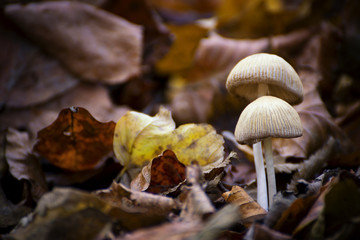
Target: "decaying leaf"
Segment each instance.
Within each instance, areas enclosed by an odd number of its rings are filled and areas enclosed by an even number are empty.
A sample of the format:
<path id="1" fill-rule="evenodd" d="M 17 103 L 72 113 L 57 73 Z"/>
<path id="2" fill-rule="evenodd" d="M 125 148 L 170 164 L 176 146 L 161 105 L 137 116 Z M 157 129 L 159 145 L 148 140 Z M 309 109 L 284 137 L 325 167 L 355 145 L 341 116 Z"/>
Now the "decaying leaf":
<path id="1" fill-rule="evenodd" d="M 248 232 L 246 236 L 246 238 L 250 239 L 259 240 L 292 240 L 293 238 L 289 235 L 281 233 L 282 232 L 275 231 L 264 225 L 263 225 L 256 223 L 255 223 Z"/>
<path id="2" fill-rule="evenodd" d="M 216 86 L 209 81 L 202 81 L 191 83 L 187 83 L 186 79 L 179 77 L 173 77 L 169 82 L 168 98 L 169 98 L 171 110 L 174 118 L 178 123 L 182 123 L 197 122 L 197 123 L 206 122 L 208 118 L 212 112 L 212 105 L 216 90 Z"/>
<path id="3" fill-rule="evenodd" d="M 203 172 L 208 172 L 215 167 L 221 167 L 227 164 L 224 158 L 223 143 L 224 141 L 221 135 L 216 134 L 215 130 L 211 125 L 205 124 L 188 124 L 182 125 L 175 129 L 175 124 L 171 117 L 171 112 L 162 107 L 158 114 L 152 117 L 142 113 L 131 111 L 126 114 L 117 122 L 114 135 L 114 151 L 117 158 L 125 168 L 132 164 L 139 166 L 150 161 L 161 153 L 166 149 L 172 150 L 176 155 L 180 162 L 186 165 L 190 165 L 192 161 L 196 160 L 202 168 Z"/>
<path id="4" fill-rule="evenodd" d="M 290 2 L 274 0 L 264 0 L 244 1 L 230 0 L 221 3 L 216 14 L 218 18 L 218 30 L 221 34 L 233 37 L 234 38 L 258 38 L 264 36 L 283 33 L 302 20 L 302 21 L 309 16 L 312 10 L 311 8 L 313 0 L 309 0 L 298 2 Z M 325 7 L 320 10 L 326 9 Z"/>
<path id="5" fill-rule="evenodd" d="M 105 229 L 108 224 L 111 228 L 117 228 L 121 229 L 132 230 L 143 227 L 147 227 L 165 221 L 165 216 L 160 213 L 145 214 L 140 211 L 129 211 L 107 202 L 92 194 L 86 192 L 68 188 L 56 188 L 52 191 L 44 195 L 39 202 L 34 212 L 22 220 L 15 230 L 9 236 L 13 239 L 25 239 L 31 236 L 36 236 L 37 239 L 53 239 L 58 238 L 60 233 L 62 238 L 93 239 Z"/>
<path id="6" fill-rule="evenodd" d="M 6 161 L 9 166 L 9 171 L 13 177 L 19 180 L 26 180 L 30 182 L 31 186 L 31 193 L 32 197 L 35 201 L 39 200 L 42 195 L 47 191 L 47 186 L 44 175 L 41 168 L 39 160 L 31 153 L 32 145 L 29 135 L 25 132 L 20 132 L 14 129 L 10 128 L 6 134 L 5 157 Z"/>
<path id="7" fill-rule="evenodd" d="M 169 197 L 154 194 L 145 192 L 141 192 L 136 190 L 129 189 L 123 185 L 113 182 L 109 189 L 102 190 L 96 191 L 96 195 L 103 199 L 105 201 L 113 205 L 121 207 L 129 210 L 130 211 L 139 211 L 145 213 L 155 213 L 160 214 L 164 216 L 168 214 L 173 210 L 178 208 L 177 202 L 173 199 Z"/>
<path id="8" fill-rule="evenodd" d="M 94 168 L 102 162 L 112 149 L 113 135 L 115 124 L 114 122 L 102 123 L 93 118 L 89 112 L 82 108 L 73 108 L 63 109 L 59 114 L 58 119 L 49 126 L 38 132 L 38 141 L 34 147 L 34 150 L 53 164 L 61 168 L 73 171 L 80 171 Z"/>
<path id="9" fill-rule="evenodd" d="M 332 68 L 333 61 L 329 60 L 335 58 L 335 56 L 327 56 L 328 51 L 324 48 L 322 43 L 324 35 L 328 36 L 333 29 L 327 25 L 321 27 L 319 33 L 310 40 L 297 60 L 299 65 L 307 65 L 307 67 L 303 67 L 297 70 L 304 87 L 304 101 L 300 104 L 293 107 L 299 112 L 304 131 L 302 137 L 290 139 L 277 139 L 272 142 L 275 150 L 282 158 L 296 160 L 306 159 L 312 154 L 319 149 L 328 141 L 330 137 L 334 138 L 336 142 L 334 154 L 331 155 L 335 158 L 337 154 L 347 154 L 353 151 L 353 144 L 340 127 L 336 125 L 335 121 L 328 111 L 319 93 L 318 88 L 323 80 L 327 79 L 327 74 L 323 73 L 324 69 Z M 321 60 L 326 58 L 326 61 Z"/>
<path id="10" fill-rule="evenodd" d="M 321 169 L 325 166 L 327 161 L 331 155 L 333 148 L 335 144 L 335 141 L 333 137 L 330 137 L 328 141 L 324 144 L 324 146 L 312 155 L 311 155 L 309 159 L 301 163 L 296 170 L 295 174 L 294 174 L 290 183 L 287 188 L 292 191 L 295 191 L 297 181 L 301 179 L 302 180 L 308 180 L 312 179 L 315 175 L 316 173 L 321 172 Z"/>
<path id="11" fill-rule="evenodd" d="M 209 198 L 204 191 L 201 185 L 202 175 L 203 174 L 200 167 L 197 163 L 194 163 L 189 166 L 187 166 L 186 171 L 187 183 L 191 185 L 188 187 L 187 191 L 182 192 L 187 196 L 181 210 L 180 217 L 186 221 L 200 221 L 202 219 L 215 212 L 215 209 Z"/>
<path id="12" fill-rule="evenodd" d="M 314 204 L 305 218 L 298 225 L 293 234 L 297 237 L 310 234 L 310 238 L 317 239 L 323 239 L 331 237 L 335 239 L 341 239 L 343 236 L 350 239 L 358 237 L 359 232 L 358 228 L 359 224 L 360 206 L 357 204 L 360 200 L 360 192 L 359 190 L 360 182 L 358 178 L 346 171 L 342 171 L 336 178 L 329 182 L 328 186 L 321 194 Z M 306 229 L 309 230 L 308 226 L 311 230 L 306 233 L 302 232 Z"/>
<path id="13" fill-rule="evenodd" d="M 75 1 L 57 1 L 51 2 L 30 3 L 26 5 L 16 4 L 7 5 L 5 9 L 6 15 L 15 23 L 31 38 L 49 53 L 57 58 L 65 67 L 76 75 L 84 79 L 95 81 L 101 81 L 111 84 L 123 82 L 140 73 L 141 56 L 142 46 L 142 30 L 140 26 L 131 23 L 121 18 L 108 13 L 91 5 Z"/>
<path id="14" fill-rule="evenodd" d="M 153 65 L 168 52 L 168 51 L 172 42 L 170 32 L 164 24 L 163 24 L 156 11 L 150 6 L 149 1 L 143 0 L 129 0 L 115 1 L 111 0 L 105 2 L 103 8 L 126 19 L 131 22 L 140 25 L 144 26 L 144 36 L 143 59 L 143 63 L 149 65 Z"/>
<path id="15" fill-rule="evenodd" d="M 162 73 L 180 73 L 185 71 L 191 66 L 195 52 L 200 40 L 206 36 L 208 32 L 208 30 L 196 24 L 191 24 L 187 25 L 180 26 L 174 25 L 168 25 L 169 30 L 175 35 L 175 40 L 168 53 L 161 59 L 157 62 L 156 67 L 157 70 Z"/>
<path id="16" fill-rule="evenodd" d="M 1 69 L 0 70 L 0 103 L 12 108 L 17 108 L 31 106 L 42 103 L 59 95 L 71 88 L 75 86 L 78 82 L 76 78 L 72 76 L 62 67 L 58 61 L 42 53 L 39 48 L 27 41 L 8 26 L 6 19 L 0 18 L 0 44 L 3 49 L 0 54 Z"/>
<path id="17" fill-rule="evenodd" d="M 267 212 L 255 201 L 248 195 L 244 189 L 238 186 L 234 186 L 231 190 L 231 191 L 223 193 L 223 195 L 222 195 L 226 202 L 233 204 L 239 207 L 238 211 L 240 215 L 240 219 L 242 223 L 248 226 L 255 221 L 264 218 Z"/>
<path id="18" fill-rule="evenodd" d="M 200 42 L 195 54 L 192 67 L 187 76 L 188 81 L 196 81 L 212 79 L 216 79 L 223 84 L 225 84 L 226 77 L 237 62 L 246 57 L 253 54 L 263 52 L 281 52 L 279 51 L 288 52 L 294 50 L 304 43 L 311 35 L 313 31 L 312 29 L 304 29 L 296 31 L 283 35 L 277 35 L 270 37 L 254 39 L 236 39 L 223 37 L 213 32 L 208 38 L 203 38 Z"/>
<path id="19" fill-rule="evenodd" d="M 177 158 L 174 152 L 170 150 L 165 150 L 161 155 L 155 158 L 146 166 L 142 170 L 136 178 L 132 180 L 131 185 L 131 189 L 141 191 L 145 191 L 152 193 L 158 193 L 166 194 L 175 191 L 185 179 L 185 167 Z"/>
<path id="20" fill-rule="evenodd" d="M 30 207 L 19 204 L 15 205 L 11 201 L 7 200 L 4 192 L 1 186 L 0 188 L 0 228 L 2 229 L 11 228 L 18 224 L 19 220 L 30 213 L 32 210 Z"/>
<path id="21" fill-rule="evenodd" d="M 102 86 L 84 83 L 80 83 L 60 96 L 46 103 L 29 108 L 15 109 L 4 109 L 0 116 L 0 124 L 1 130 L 5 130 L 6 127 L 10 127 L 20 129 L 27 129 L 31 135 L 36 136 L 37 132 L 49 125 L 56 120 L 60 111 L 66 107 L 75 106 L 80 106 L 86 109 L 97 119 L 102 122 L 106 122 L 116 120 L 129 111 L 129 107 L 123 106 L 117 107 L 112 103 L 106 88 Z"/>

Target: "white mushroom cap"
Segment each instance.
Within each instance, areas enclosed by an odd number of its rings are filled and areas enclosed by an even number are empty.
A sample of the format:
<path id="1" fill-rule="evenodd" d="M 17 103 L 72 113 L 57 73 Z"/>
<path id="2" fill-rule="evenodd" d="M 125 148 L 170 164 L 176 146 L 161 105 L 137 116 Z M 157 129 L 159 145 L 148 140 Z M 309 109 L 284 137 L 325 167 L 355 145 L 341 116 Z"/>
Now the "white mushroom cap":
<path id="1" fill-rule="evenodd" d="M 291 138 L 300 137 L 302 134 L 302 124 L 299 115 L 293 107 L 283 100 L 272 96 L 262 96 L 251 103 L 242 111 L 235 130 L 235 136 L 236 140 L 243 144 L 243 143 L 252 144 L 268 137 L 283 138 Z"/>
<path id="2" fill-rule="evenodd" d="M 303 88 L 302 83 L 298 75 L 291 65 L 282 58 L 276 55 L 263 53 L 250 55 L 237 63 L 228 76 L 226 83 L 226 87 L 230 93 L 243 97 L 250 101 L 252 101 L 257 98 L 258 86 L 260 84 L 268 84 L 268 91 L 267 95 L 275 96 L 284 100 L 291 104 L 297 104 L 303 101 Z"/>

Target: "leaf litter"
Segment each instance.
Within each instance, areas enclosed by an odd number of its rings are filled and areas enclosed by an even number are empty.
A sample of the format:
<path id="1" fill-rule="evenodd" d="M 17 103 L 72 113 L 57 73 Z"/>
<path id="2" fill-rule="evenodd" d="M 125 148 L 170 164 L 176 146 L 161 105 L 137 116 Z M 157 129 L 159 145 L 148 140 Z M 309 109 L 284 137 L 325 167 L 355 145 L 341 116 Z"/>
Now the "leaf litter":
<path id="1" fill-rule="evenodd" d="M 7 239 L 55 239 L 61 231 L 62 238 L 95 239 L 332 239 L 355 238 L 359 235 L 359 197 L 358 104 L 360 91 L 358 67 L 359 3 L 353 0 L 340 3 L 309 0 L 289 3 L 281 1 L 259 0 L 248 2 L 205 0 L 181 2 L 156 0 L 108 1 L 4 3 L 1 25 L 1 41 L 5 47 L 1 54 L 0 85 L 1 160 L 0 167 L 1 237 Z M 229 71 L 242 58 L 258 52 L 274 53 L 286 59 L 299 73 L 305 92 L 304 102 L 294 107 L 299 113 L 305 131 L 303 137 L 289 140 L 274 140 L 275 164 L 278 190 L 273 207 L 267 212 L 257 205 L 255 171 L 251 146 L 240 146 L 231 136 L 238 118 L 248 102 L 228 96 L 224 84 Z"/>

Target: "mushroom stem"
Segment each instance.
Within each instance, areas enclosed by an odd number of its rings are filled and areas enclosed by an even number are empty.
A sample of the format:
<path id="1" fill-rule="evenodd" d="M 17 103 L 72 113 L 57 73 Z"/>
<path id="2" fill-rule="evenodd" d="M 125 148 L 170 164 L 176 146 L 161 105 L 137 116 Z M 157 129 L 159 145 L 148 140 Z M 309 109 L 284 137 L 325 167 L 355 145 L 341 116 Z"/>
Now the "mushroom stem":
<path id="1" fill-rule="evenodd" d="M 269 88 L 268 84 L 263 83 L 259 83 L 258 86 L 258 97 L 262 97 L 263 96 L 268 95 Z"/>
<path id="2" fill-rule="evenodd" d="M 258 143 L 253 144 L 254 160 L 257 179 L 257 201 L 261 207 L 265 209 L 267 212 L 268 208 L 268 198 L 266 181 L 265 174 L 265 170 L 262 151 L 261 142 L 256 142 Z"/>
<path id="3" fill-rule="evenodd" d="M 275 176 L 274 163 L 272 153 L 272 138 L 270 137 L 263 139 L 265 155 L 266 164 L 267 178 L 269 194 L 269 207 L 271 208 L 273 204 L 273 200 L 274 196 L 276 193 L 276 180 Z"/>

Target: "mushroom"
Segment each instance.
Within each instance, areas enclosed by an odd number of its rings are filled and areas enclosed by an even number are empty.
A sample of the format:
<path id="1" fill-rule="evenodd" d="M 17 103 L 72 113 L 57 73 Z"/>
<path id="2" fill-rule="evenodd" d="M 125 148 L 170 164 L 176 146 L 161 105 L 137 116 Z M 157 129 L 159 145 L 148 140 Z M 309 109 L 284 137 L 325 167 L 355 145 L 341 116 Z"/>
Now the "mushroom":
<path id="1" fill-rule="evenodd" d="M 269 193 L 269 205 L 272 206 L 272 199 L 276 192 L 276 186 L 274 166 L 272 152 L 272 138 L 291 138 L 300 137 L 302 134 L 302 127 L 300 118 L 298 113 L 290 104 L 279 98 L 271 96 L 263 96 L 250 103 L 243 111 L 241 114 L 235 129 L 235 137 L 238 142 L 242 144 L 252 144 L 258 142 L 263 141 L 266 162 Z"/>
<path id="2" fill-rule="evenodd" d="M 275 96 L 284 100 L 291 104 L 297 104 L 303 101 L 303 88 L 301 80 L 291 65 L 282 58 L 276 55 L 264 53 L 260 53 L 251 55 L 239 61 L 229 74 L 226 83 L 226 88 L 230 93 L 244 98 L 251 101 L 262 96 L 268 95 Z M 257 195 L 257 199 L 259 203 L 263 208 L 268 209 L 267 191 L 262 151 L 261 142 L 260 141 L 253 144 L 255 166 L 256 170 L 258 190 Z M 274 173 L 274 170 L 267 164 L 268 177 L 272 175 L 269 171 Z M 272 183 L 271 188 L 272 188 L 271 193 L 276 190 L 276 186 L 274 190 Z M 270 201 L 272 201 L 273 194 L 270 194 Z M 274 181 L 270 180 L 275 183 L 275 175 L 274 177 Z M 267 148 L 269 147 L 267 143 Z"/>

